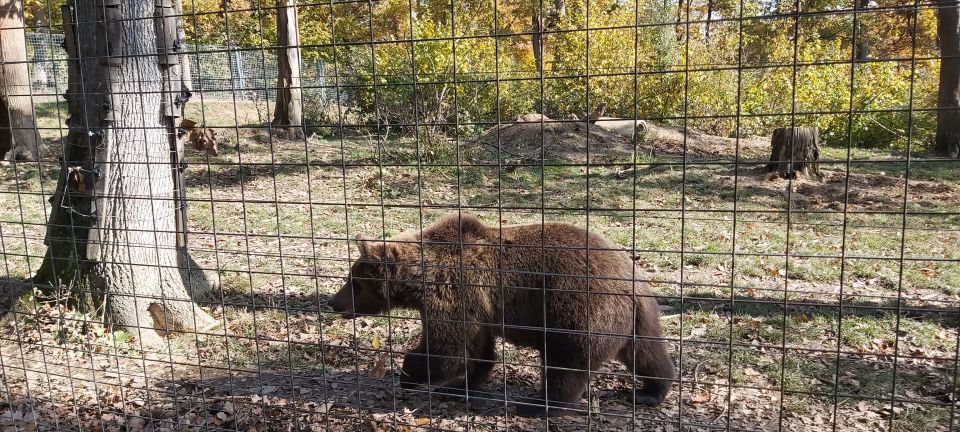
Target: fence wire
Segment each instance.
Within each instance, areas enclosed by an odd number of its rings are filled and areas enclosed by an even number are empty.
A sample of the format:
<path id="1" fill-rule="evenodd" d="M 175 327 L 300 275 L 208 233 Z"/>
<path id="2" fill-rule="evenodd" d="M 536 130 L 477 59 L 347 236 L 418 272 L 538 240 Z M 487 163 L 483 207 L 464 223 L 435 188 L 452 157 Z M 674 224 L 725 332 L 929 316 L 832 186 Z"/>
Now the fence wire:
<path id="1" fill-rule="evenodd" d="M 713 430 L 956 431 L 960 332 L 960 163 L 941 143 L 960 135 L 957 94 L 944 91 L 958 76 L 957 1 L 754 2 L 617 0 L 292 2 L 125 2 L 73 0 L 62 11 L 58 2 L 28 3 L 25 23 L 3 26 L 0 150 L 15 149 L 0 168 L 0 382 L 0 427 L 4 430 L 402 431 L 421 430 Z"/>

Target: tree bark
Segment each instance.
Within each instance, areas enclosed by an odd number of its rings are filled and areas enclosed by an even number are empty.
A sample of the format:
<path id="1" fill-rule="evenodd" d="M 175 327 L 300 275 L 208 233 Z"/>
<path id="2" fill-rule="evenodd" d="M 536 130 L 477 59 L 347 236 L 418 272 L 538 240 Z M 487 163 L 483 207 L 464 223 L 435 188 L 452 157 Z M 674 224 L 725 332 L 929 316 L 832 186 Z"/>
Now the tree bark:
<path id="1" fill-rule="evenodd" d="M 300 52 L 296 4 L 295 0 L 278 0 L 277 20 L 278 32 L 278 66 L 277 95 L 272 126 L 288 132 L 290 138 L 304 138 L 301 90 L 301 73 Z"/>
<path id="2" fill-rule="evenodd" d="M 4 160 L 29 159 L 37 158 L 40 154 L 41 146 L 34 119 L 31 100 L 31 85 L 27 62 L 22 1 L 12 0 L 0 4 L 0 68 L 0 115 L 6 115 L 5 123 L 9 128 L 9 133 L 0 134 L 0 155 Z"/>
<path id="3" fill-rule="evenodd" d="M 819 170 L 818 160 L 820 155 L 819 132 L 817 128 L 799 127 L 792 128 L 778 128 L 773 131 L 771 143 L 772 149 L 770 160 L 766 167 L 768 172 L 776 172 L 781 178 L 795 178 L 799 174 L 805 175 L 821 179 L 822 175 Z"/>
<path id="4" fill-rule="evenodd" d="M 677 15 L 675 33 L 676 31 L 676 38 L 677 42 L 681 42 L 685 36 L 686 38 L 686 32 L 684 16 L 684 0 L 678 0 Z"/>
<path id="5" fill-rule="evenodd" d="M 69 56 L 73 59 L 68 66 L 69 134 L 64 143 L 64 161 L 48 225 L 48 253 L 34 281 L 59 285 L 89 284 L 92 290 L 105 298 L 107 318 L 114 324 L 125 327 L 145 345 L 161 343 L 163 333 L 213 328 L 218 322 L 194 303 L 185 286 L 182 271 L 185 252 L 177 247 L 176 203 L 170 137 L 174 132 L 171 119 L 163 109 L 162 93 L 165 70 L 158 62 L 153 0 L 129 1 L 112 10 L 100 0 L 73 0 L 67 32 Z"/>
<path id="6" fill-rule="evenodd" d="M 854 30 L 856 39 L 856 46 L 855 61 L 861 61 L 868 60 L 870 56 L 870 45 L 868 39 L 864 37 L 867 28 L 862 23 L 863 17 L 868 16 L 866 13 L 860 13 L 857 17 L 856 26 Z M 858 11 L 862 12 L 869 7 L 869 0 L 858 0 Z"/>
<path id="7" fill-rule="evenodd" d="M 957 158 L 960 153 L 960 0 L 939 0 L 937 32 L 941 50 L 941 56 L 938 98 L 937 127 L 935 142 L 935 150 L 938 154 L 953 158 Z"/>
<path id="8" fill-rule="evenodd" d="M 553 9 L 549 11 L 545 20 L 543 10 L 537 5 L 532 14 L 532 49 L 534 56 L 538 74 L 542 74 L 544 66 L 543 55 L 544 55 L 543 32 L 546 29 L 553 29 L 558 25 L 561 18 L 565 15 L 566 11 L 565 0 L 554 0 Z"/>
<path id="9" fill-rule="evenodd" d="M 542 15 L 538 9 L 532 14 L 532 48 L 538 75 L 543 74 L 543 68 L 542 23 L 543 25 Z"/>
<path id="10" fill-rule="evenodd" d="M 713 13 L 713 0 L 708 0 L 707 11 L 707 16 L 705 26 L 705 40 L 708 44 L 710 40 L 710 27 L 712 19 Z"/>

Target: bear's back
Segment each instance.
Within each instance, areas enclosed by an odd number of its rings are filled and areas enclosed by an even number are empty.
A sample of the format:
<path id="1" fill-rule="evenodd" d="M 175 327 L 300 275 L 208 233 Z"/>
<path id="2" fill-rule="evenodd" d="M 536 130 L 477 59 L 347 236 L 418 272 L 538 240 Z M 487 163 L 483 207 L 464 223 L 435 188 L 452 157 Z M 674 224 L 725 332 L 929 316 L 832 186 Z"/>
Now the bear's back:
<path id="1" fill-rule="evenodd" d="M 424 229 L 422 237 L 425 244 L 435 246 L 454 246 L 458 247 L 462 244 L 468 246 L 473 243 L 489 241 L 493 230 L 486 226 L 476 216 L 465 213 L 453 213 L 445 216 L 432 225 Z"/>
<path id="2" fill-rule="evenodd" d="M 546 223 L 515 226 L 504 230 L 505 242 L 509 244 L 509 256 L 504 257 L 505 263 L 512 262 L 521 263 L 524 270 L 544 273 L 552 275 L 578 277 L 589 276 L 613 278 L 632 278 L 633 263 L 628 254 L 624 249 L 593 232 L 566 223 Z"/>
<path id="3" fill-rule="evenodd" d="M 632 281 L 635 271 L 630 255 L 620 246 L 613 243 L 596 233 L 570 224 L 550 222 L 540 224 L 512 225 L 500 227 L 486 226 L 478 217 L 465 213 L 454 213 L 446 216 L 423 231 L 422 238 L 435 264 L 484 271 L 503 272 L 502 276 L 514 284 L 523 286 L 540 285 L 537 281 L 545 277 L 558 278 L 578 278 L 591 277 L 597 279 Z M 626 290 L 630 283 L 604 283 L 608 289 L 615 291 Z"/>

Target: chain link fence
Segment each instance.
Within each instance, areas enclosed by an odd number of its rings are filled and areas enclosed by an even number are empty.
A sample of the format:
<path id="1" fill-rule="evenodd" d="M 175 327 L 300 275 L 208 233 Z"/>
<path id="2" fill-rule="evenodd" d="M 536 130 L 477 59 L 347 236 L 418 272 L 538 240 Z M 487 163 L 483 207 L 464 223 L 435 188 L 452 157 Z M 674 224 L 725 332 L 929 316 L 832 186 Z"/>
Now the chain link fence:
<path id="1" fill-rule="evenodd" d="M 232 99 L 254 101 L 274 101 L 276 96 L 277 61 L 275 53 L 257 49 L 202 45 L 191 45 L 188 53 L 192 74 L 192 86 L 195 92 L 203 92 L 203 97 L 218 100 Z M 64 38 L 63 34 L 26 32 L 27 59 L 35 95 L 53 95 L 65 91 L 67 83 L 67 55 L 62 46 Z M 303 61 L 301 83 L 304 90 L 304 98 L 319 101 L 322 105 L 337 100 L 332 71 L 323 61 Z"/>

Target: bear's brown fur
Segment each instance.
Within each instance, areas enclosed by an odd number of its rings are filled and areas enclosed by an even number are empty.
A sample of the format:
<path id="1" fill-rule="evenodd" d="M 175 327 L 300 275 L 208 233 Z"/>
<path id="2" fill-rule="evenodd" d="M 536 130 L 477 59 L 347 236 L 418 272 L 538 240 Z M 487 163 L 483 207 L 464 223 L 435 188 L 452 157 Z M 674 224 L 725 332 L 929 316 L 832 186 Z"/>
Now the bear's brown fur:
<path id="1" fill-rule="evenodd" d="M 613 358 L 625 363 L 645 384 L 634 395 L 638 405 L 656 406 L 665 400 L 675 369 L 662 340 L 657 304 L 644 283 L 634 280 L 634 264 L 627 253 L 600 236 L 568 224 L 552 223 L 490 228 L 470 214 L 450 214 L 421 233 L 406 234 L 386 241 L 358 239 L 360 256 L 352 266 L 348 283 L 328 301 L 333 309 L 342 313 L 381 314 L 395 308 L 419 309 L 424 326 L 419 346 L 404 357 L 401 380 L 407 386 L 417 383 L 443 386 L 453 392 L 475 391 L 485 381 L 496 362 L 495 339 L 499 335 L 513 343 L 539 350 L 545 366 L 542 383 L 550 415 L 570 414 L 588 387 L 588 370 L 595 370 Z M 519 413 L 529 415 L 544 413 L 543 398 L 537 404 L 518 407 Z"/>

